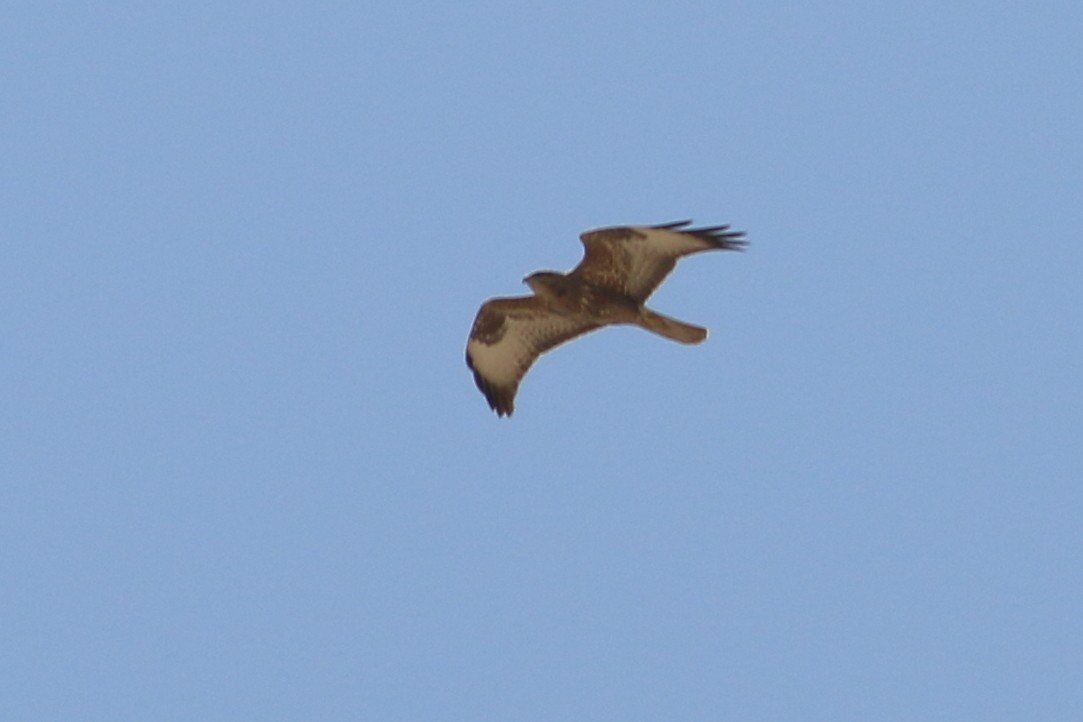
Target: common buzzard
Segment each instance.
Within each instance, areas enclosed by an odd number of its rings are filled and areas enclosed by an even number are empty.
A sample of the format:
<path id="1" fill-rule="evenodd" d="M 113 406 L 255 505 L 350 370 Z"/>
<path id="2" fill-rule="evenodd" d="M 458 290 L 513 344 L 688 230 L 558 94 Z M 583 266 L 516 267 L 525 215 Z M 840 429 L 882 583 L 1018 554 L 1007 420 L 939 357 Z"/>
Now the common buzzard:
<path id="1" fill-rule="evenodd" d="M 591 331 L 613 324 L 632 324 L 684 344 L 698 344 L 707 337 L 707 329 L 672 319 L 646 308 L 645 301 L 671 271 L 680 257 L 707 250 L 742 250 L 746 244 L 743 232 L 729 231 L 729 225 L 690 229 L 691 220 L 658 225 L 611 227 L 584 232 L 580 237 L 586 251 L 583 260 L 568 274 L 541 270 L 523 279 L 533 292 L 532 296 L 490 299 L 481 306 L 474 322 L 466 349 L 466 360 L 478 386 L 498 416 L 512 415 L 518 384 L 539 355 L 564 342 Z"/>

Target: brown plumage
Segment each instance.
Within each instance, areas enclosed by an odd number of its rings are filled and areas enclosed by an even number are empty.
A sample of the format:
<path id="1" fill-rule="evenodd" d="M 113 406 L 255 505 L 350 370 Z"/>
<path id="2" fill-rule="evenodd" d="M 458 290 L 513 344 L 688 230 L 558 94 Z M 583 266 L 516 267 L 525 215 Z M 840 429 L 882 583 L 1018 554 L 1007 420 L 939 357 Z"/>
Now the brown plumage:
<path id="1" fill-rule="evenodd" d="M 730 232 L 728 226 L 687 228 L 691 220 L 652 226 L 620 226 L 584 232 L 580 237 L 586 251 L 583 260 L 568 274 L 547 271 L 537 272 L 524 279 L 534 292 L 533 296 L 491 299 L 482 305 L 474 321 L 466 351 L 466 360 L 480 389 L 498 416 L 512 415 L 517 387 L 537 356 L 560 344 L 595 329 L 614 324 L 633 324 L 681 343 L 700 343 L 707 337 L 706 329 L 663 316 L 645 307 L 645 302 L 683 256 L 707 250 L 742 250 L 746 244 L 743 232 Z"/>

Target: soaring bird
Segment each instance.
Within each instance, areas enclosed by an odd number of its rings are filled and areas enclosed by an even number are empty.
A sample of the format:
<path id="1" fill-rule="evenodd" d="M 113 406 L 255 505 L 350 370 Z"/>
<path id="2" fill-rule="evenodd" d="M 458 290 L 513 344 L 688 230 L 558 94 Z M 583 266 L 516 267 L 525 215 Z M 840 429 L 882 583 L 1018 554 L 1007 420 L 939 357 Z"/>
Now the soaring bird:
<path id="1" fill-rule="evenodd" d="M 744 232 L 730 231 L 728 225 L 690 229 L 691 220 L 651 226 L 621 226 L 596 229 L 580 234 L 586 252 L 581 262 L 570 272 L 538 271 L 523 279 L 534 295 L 519 297 L 490 299 L 481 306 L 472 326 L 466 350 L 466 363 L 473 373 L 477 385 L 498 416 L 510 416 L 514 410 L 514 399 L 521 380 L 538 356 L 562 343 L 607 325 L 632 324 L 680 343 L 698 344 L 707 338 L 707 329 L 670 318 L 645 307 L 645 302 L 683 256 L 709 250 L 744 250 Z"/>

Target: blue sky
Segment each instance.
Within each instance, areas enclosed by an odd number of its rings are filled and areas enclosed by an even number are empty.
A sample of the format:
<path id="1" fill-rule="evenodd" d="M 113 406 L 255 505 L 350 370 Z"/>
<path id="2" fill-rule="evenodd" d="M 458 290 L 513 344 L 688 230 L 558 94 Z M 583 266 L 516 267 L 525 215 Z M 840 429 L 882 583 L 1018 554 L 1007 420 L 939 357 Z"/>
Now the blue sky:
<path id="1" fill-rule="evenodd" d="M 10 3 L 0 24 L 3 384 L 0 504 L 0 715 L 5 719 L 1019 720 L 1080 718 L 1083 657 L 1083 390 L 1083 134 L 1079 3 L 421 3 L 186 3 L 182 5 Z M 483 299 L 526 292 L 519 279 L 537 268 L 571 268 L 581 256 L 577 233 L 593 226 L 685 219 L 748 230 L 747 254 L 707 254 L 685 261 L 651 302 L 656 309 L 712 329 L 705 345 L 685 348 L 631 328 L 606 329 L 542 358 L 523 384 L 512 420 L 492 415 L 462 362 L 467 330 Z"/>

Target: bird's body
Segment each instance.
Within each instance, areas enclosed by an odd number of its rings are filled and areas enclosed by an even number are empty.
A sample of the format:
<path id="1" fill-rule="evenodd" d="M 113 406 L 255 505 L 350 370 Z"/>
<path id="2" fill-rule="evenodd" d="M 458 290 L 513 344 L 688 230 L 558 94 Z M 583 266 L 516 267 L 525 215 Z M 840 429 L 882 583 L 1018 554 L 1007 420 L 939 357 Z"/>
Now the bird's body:
<path id="1" fill-rule="evenodd" d="M 526 278 L 525 282 L 539 299 L 544 300 L 548 309 L 553 312 L 569 316 L 577 315 L 611 323 L 634 323 L 641 306 L 628 296 L 614 290 L 597 285 L 573 274 L 562 274 L 554 272 L 544 271 L 534 273 Z"/>
<path id="2" fill-rule="evenodd" d="M 568 274 L 549 271 L 536 272 L 524 279 L 535 295 L 523 297 L 490 299 L 478 311 L 467 346 L 466 360 L 490 406 L 500 416 L 513 414 L 515 393 L 522 378 L 538 355 L 572 338 L 609 325 L 632 324 L 682 343 L 702 343 L 708 330 L 661 315 L 645 307 L 646 300 L 668 274 L 680 257 L 707 250 L 739 250 L 744 247 L 743 232 L 728 232 L 728 226 L 686 230 L 689 221 L 654 226 L 631 226 L 600 229 L 580 235 L 586 251 L 583 261 Z"/>

